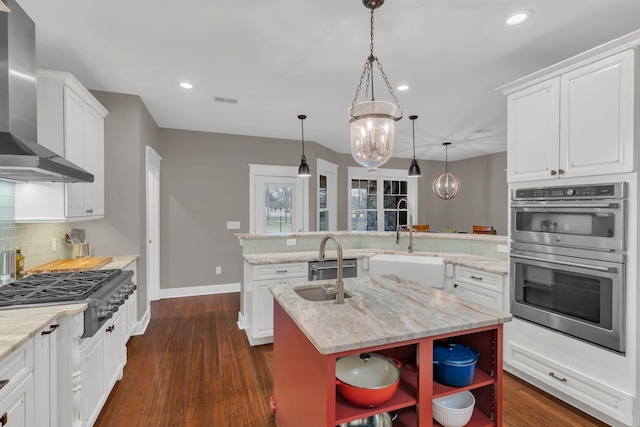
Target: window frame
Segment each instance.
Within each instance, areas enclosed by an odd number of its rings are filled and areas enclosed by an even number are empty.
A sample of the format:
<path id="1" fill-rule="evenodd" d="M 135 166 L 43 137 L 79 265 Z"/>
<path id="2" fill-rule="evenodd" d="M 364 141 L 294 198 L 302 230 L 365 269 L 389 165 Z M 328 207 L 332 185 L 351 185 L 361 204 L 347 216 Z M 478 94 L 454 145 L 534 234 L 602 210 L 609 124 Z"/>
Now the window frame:
<path id="1" fill-rule="evenodd" d="M 368 172 L 365 168 L 359 167 L 348 167 L 348 186 L 347 190 L 348 196 L 348 210 L 347 212 L 348 230 L 352 232 L 352 213 L 354 209 L 352 203 L 351 189 L 353 180 L 377 180 L 378 199 L 376 208 L 378 221 L 378 231 L 384 231 L 384 198 L 383 189 L 385 180 L 407 181 L 407 199 L 410 207 L 409 212 L 416 224 L 418 216 L 418 190 L 417 179 L 407 176 L 407 171 L 403 169 L 389 169 L 381 168 L 374 172 Z"/>

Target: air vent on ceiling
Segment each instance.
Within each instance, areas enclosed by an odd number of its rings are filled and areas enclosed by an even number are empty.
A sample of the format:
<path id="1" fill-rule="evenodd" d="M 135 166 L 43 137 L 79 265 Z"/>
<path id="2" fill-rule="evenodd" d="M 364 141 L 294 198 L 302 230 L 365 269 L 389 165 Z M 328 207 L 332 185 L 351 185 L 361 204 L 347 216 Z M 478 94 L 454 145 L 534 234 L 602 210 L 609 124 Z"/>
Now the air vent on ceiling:
<path id="1" fill-rule="evenodd" d="M 217 102 L 228 103 L 233 104 L 237 104 L 238 100 L 237 99 L 227 98 L 222 97 L 214 96 L 214 101 Z"/>

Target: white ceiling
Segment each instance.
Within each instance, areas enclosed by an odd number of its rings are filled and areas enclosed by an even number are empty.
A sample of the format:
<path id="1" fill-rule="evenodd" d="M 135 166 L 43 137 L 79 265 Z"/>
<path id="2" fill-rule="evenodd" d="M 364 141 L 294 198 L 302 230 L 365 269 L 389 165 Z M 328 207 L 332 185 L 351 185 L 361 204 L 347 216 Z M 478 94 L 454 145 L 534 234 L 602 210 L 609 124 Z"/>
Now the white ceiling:
<path id="1" fill-rule="evenodd" d="M 300 122 L 296 115 L 306 113 L 305 138 L 342 153 L 349 153 L 348 108 L 351 104 L 369 50 L 369 13 L 360 0 L 122 0 L 100 1 L 74 0 L 17 0 L 36 23 L 38 66 L 71 72 L 90 89 L 139 95 L 160 127 L 300 140 Z M 396 157 L 411 157 L 411 114 L 420 116 L 415 122 L 417 156 L 422 159 L 444 160 L 443 141 L 452 141 L 448 159 L 457 160 L 506 150 L 506 99 L 495 88 L 596 46 L 640 28 L 640 0 L 389 0 L 375 12 L 375 51 L 393 87 L 405 82 L 413 86 L 411 92 L 396 92 L 405 117 L 396 124 Z M 535 11 L 532 19 L 519 26 L 508 27 L 503 22 L 511 12 L 525 8 Z M 377 81 L 376 100 L 391 100 Z M 214 96 L 239 100 L 236 104 L 214 102 Z M 188 91 L 177 86 L 182 81 L 190 81 L 195 87 Z"/>

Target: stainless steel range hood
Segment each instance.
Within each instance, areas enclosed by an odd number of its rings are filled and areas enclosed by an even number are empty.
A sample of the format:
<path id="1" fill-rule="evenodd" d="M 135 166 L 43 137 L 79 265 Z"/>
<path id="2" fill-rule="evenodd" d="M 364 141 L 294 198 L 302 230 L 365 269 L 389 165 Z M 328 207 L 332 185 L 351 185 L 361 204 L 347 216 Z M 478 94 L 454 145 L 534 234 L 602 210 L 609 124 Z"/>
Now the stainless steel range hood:
<path id="1" fill-rule="evenodd" d="M 0 14 L 0 178 L 24 182 L 93 182 L 94 178 L 92 174 L 77 166 L 45 147 L 37 144 L 37 92 L 35 46 L 35 24 L 18 4 L 13 0 L 7 0 L 6 4 L 12 12 Z"/>

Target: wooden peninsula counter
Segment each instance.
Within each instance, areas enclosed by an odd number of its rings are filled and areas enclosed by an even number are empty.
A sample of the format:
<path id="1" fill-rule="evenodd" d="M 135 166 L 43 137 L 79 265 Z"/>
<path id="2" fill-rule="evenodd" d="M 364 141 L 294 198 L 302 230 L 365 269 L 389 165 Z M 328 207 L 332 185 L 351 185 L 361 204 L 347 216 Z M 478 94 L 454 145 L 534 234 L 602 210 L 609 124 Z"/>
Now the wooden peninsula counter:
<path id="1" fill-rule="evenodd" d="M 450 294 L 392 276 L 345 279 L 345 290 L 351 297 L 345 299 L 345 304 L 339 306 L 332 301 L 306 301 L 294 289 L 319 286 L 324 282 L 283 283 L 270 285 L 270 291 L 274 295 L 273 402 L 278 427 L 328 427 L 382 412 L 399 411 L 399 416 L 393 427 L 424 427 L 440 426 L 432 418 L 432 399 L 470 389 L 477 399 L 474 413 L 468 427 L 502 426 L 502 343 L 503 323 L 511 320 L 511 315 L 462 301 Z M 356 408 L 336 394 L 335 359 L 360 352 L 375 352 L 399 359 L 402 363 L 400 384 L 393 398 L 378 408 Z M 433 381 L 433 343 L 442 340 L 465 344 L 480 351 L 473 384 L 466 387 L 449 387 Z"/>

